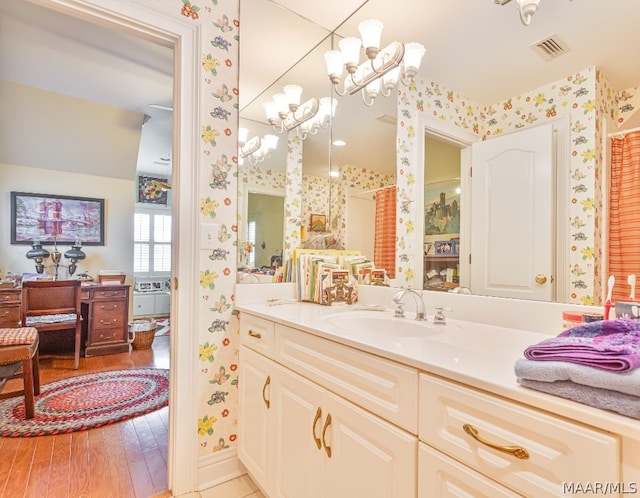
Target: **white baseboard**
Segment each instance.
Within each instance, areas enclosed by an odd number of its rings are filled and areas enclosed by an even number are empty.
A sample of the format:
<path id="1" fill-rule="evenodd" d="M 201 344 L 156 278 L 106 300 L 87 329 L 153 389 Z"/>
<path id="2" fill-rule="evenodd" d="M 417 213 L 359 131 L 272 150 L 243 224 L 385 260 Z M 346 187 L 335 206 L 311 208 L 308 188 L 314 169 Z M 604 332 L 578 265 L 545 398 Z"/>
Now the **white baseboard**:
<path id="1" fill-rule="evenodd" d="M 198 463 L 198 489 L 201 491 L 248 473 L 237 457 L 237 448 L 231 448 L 231 449 L 219 451 L 209 456 L 199 458 Z"/>

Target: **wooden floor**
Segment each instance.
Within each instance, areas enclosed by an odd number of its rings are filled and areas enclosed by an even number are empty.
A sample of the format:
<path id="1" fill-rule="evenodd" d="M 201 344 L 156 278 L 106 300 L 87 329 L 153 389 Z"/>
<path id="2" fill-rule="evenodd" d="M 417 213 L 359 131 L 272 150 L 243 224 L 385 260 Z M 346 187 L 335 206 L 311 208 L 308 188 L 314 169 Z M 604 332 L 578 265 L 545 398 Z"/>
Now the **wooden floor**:
<path id="1" fill-rule="evenodd" d="M 0 498 L 148 498 L 154 496 L 172 496 L 167 490 L 167 460 L 168 414 L 169 406 L 149 414 L 105 427 L 62 435 L 27 438 L 0 438 Z M 41 384 L 73 376 L 103 371 L 143 367 L 169 368 L 169 336 L 157 336 L 150 349 L 138 350 L 120 354 L 81 359 L 80 368 L 73 371 L 73 358 L 69 359 L 44 355 L 40 360 Z M 11 380 L 5 387 L 4 392 L 17 388 L 21 381 Z"/>

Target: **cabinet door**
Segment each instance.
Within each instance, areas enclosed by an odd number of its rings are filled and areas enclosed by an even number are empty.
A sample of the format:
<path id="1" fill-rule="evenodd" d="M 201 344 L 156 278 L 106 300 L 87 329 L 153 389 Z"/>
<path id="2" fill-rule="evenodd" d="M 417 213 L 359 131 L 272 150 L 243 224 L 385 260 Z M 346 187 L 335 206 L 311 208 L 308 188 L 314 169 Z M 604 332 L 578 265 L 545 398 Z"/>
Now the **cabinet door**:
<path id="1" fill-rule="evenodd" d="M 274 491 L 270 496 L 274 498 L 315 498 L 323 496 L 324 474 L 323 464 L 324 450 L 321 446 L 321 436 L 325 412 L 323 407 L 324 391 L 316 385 L 276 364 L 272 384 L 272 397 L 271 404 L 274 409 L 275 422 L 274 431 L 275 438 L 274 445 L 275 474 Z"/>
<path id="2" fill-rule="evenodd" d="M 134 295 L 134 301 L 133 312 L 134 316 L 153 316 L 155 309 L 155 301 L 153 295 Z"/>
<path id="3" fill-rule="evenodd" d="M 242 374 L 239 384 L 239 400 L 238 431 L 240 435 L 238 443 L 238 455 L 240 460 L 245 466 L 250 474 L 264 489 L 266 493 L 271 494 L 272 465 L 274 461 L 271 457 L 272 447 L 271 439 L 274 435 L 271 425 L 273 407 L 270 400 L 271 396 L 271 372 L 273 368 L 272 361 L 246 347 L 240 346 L 239 361 Z"/>
<path id="4" fill-rule="evenodd" d="M 323 442 L 331 448 L 331 456 L 325 453 L 327 471 L 325 483 L 325 497 L 340 498 L 364 497 L 371 498 L 415 498 L 417 494 L 417 438 L 370 413 L 363 410 L 349 402 L 332 394 L 328 394 L 325 404 L 327 412 L 322 426 L 326 425 L 326 417 L 331 416 Z"/>
<path id="5" fill-rule="evenodd" d="M 157 315 L 168 315 L 170 312 L 170 294 L 159 294 L 155 296 L 155 308 L 154 313 Z"/>

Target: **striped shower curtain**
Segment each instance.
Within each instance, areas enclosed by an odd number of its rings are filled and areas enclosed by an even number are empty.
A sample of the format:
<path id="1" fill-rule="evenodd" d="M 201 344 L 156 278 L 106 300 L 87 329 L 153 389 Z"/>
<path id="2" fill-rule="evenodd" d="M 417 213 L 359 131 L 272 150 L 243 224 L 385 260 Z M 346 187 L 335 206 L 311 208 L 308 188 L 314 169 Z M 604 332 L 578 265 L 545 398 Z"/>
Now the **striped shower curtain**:
<path id="1" fill-rule="evenodd" d="M 395 278 L 396 226 L 396 186 L 391 186 L 377 191 L 375 199 L 376 205 L 374 240 L 374 263 L 376 268 L 385 269 L 390 278 Z"/>
<path id="2" fill-rule="evenodd" d="M 640 281 L 640 131 L 625 134 L 624 138 L 611 138 L 611 169 L 609 217 L 609 272 L 605 279 L 610 275 L 614 275 L 616 283 L 612 297 L 612 301 L 629 299 L 630 289 L 626 282 L 628 274 L 635 274 Z"/>

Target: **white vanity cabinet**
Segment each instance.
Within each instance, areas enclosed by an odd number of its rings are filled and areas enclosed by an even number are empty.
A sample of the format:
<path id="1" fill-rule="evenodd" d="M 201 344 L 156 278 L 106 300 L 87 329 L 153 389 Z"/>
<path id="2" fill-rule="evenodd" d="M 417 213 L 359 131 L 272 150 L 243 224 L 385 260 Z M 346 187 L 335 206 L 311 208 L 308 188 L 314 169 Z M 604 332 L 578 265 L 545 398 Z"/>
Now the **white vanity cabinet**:
<path id="1" fill-rule="evenodd" d="M 304 332 L 275 324 L 276 350 L 272 360 L 269 356 L 270 348 L 263 342 L 264 332 L 273 324 L 242 312 L 241 317 L 240 382 L 239 459 L 269 497 L 307 498 L 320 497 L 343 498 L 362 496 L 369 498 L 415 498 L 417 494 L 417 436 L 400 428 L 379 416 L 336 394 L 331 388 L 334 379 L 346 379 L 341 390 L 356 392 L 376 405 L 376 396 L 369 397 L 368 391 L 378 393 L 388 400 L 385 404 L 388 411 L 395 412 L 394 404 L 405 395 L 398 395 L 396 382 L 392 380 L 379 385 L 385 371 L 394 366 L 392 362 L 316 337 Z M 318 350 L 328 352 L 335 348 L 335 358 L 357 358 L 345 372 L 341 361 L 324 364 L 320 353 L 320 361 L 305 362 L 308 340 L 325 342 Z M 401 389 L 413 394 L 413 404 L 417 396 L 417 370 L 398 365 L 400 378 L 406 375 L 410 385 Z M 316 382 L 298 373 L 310 371 L 321 380 Z M 286 356 L 288 365 L 280 364 Z M 287 353 L 279 350 L 285 344 Z M 385 387 L 390 392 L 382 395 Z"/>

